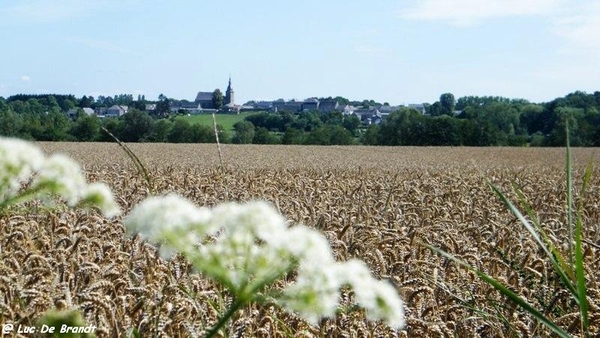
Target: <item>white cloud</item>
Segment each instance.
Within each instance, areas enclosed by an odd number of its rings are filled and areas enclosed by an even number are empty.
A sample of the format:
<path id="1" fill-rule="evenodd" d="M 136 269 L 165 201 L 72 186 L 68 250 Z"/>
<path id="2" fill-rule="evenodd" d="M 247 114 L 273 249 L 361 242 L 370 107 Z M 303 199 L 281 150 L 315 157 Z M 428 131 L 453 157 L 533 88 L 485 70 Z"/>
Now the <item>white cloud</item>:
<path id="1" fill-rule="evenodd" d="M 28 82 L 32 79 L 27 75 L 23 75 L 22 77 L 21 75 L 21 80 L 24 82 Z"/>
<path id="2" fill-rule="evenodd" d="M 436 21 L 441 21 L 463 26 L 475 24 L 487 19 L 495 18 L 519 16 L 531 16 L 548 15 L 556 11 L 566 0 L 455 0 L 451 1 L 443 0 L 417 0 L 412 7 L 402 12 L 401 16 L 406 19 Z"/>

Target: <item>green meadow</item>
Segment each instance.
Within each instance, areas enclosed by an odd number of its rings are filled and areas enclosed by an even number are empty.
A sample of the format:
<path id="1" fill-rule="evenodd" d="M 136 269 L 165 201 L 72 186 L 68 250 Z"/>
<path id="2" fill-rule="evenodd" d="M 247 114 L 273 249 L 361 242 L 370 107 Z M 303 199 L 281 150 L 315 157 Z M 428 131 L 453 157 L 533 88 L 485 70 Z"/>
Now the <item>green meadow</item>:
<path id="1" fill-rule="evenodd" d="M 262 112 L 243 112 L 238 114 L 215 114 L 217 124 L 222 126 L 226 130 L 233 131 L 233 125 L 240 121 L 243 121 L 247 116 L 256 115 Z M 186 116 L 180 116 L 176 118 L 178 118 L 187 120 L 190 124 L 200 124 L 209 126 L 213 126 L 212 114 L 206 113 L 201 114 Z"/>

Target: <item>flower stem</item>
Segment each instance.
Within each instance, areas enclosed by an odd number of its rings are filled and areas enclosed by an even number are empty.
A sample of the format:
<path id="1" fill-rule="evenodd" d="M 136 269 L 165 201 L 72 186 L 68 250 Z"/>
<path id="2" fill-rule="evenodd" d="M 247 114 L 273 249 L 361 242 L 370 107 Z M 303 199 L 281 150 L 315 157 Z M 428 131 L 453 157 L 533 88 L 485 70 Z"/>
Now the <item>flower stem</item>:
<path id="1" fill-rule="evenodd" d="M 0 203 L 0 212 L 6 208 L 11 205 L 26 202 L 34 198 L 40 192 L 42 191 L 47 187 L 43 186 L 41 187 L 31 188 L 23 191 L 18 195 L 9 198 L 1 202 Z"/>
<path id="2" fill-rule="evenodd" d="M 235 313 L 238 309 L 242 307 L 245 303 L 244 301 L 238 298 L 235 299 L 235 300 L 228 309 L 226 313 L 222 316 L 214 327 L 206 334 L 205 338 L 211 338 L 215 336 L 219 331 Z"/>

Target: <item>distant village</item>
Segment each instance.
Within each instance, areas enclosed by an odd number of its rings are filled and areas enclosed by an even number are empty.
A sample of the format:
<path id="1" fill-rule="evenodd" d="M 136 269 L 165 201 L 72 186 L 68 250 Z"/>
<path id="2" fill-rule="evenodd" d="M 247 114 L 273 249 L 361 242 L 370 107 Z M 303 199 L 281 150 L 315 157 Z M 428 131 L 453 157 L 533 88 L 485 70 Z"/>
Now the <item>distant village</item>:
<path id="1" fill-rule="evenodd" d="M 242 112 L 262 111 L 271 112 L 286 111 L 296 113 L 307 111 L 318 111 L 323 113 L 340 112 L 344 115 L 356 115 L 364 125 L 379 124 L 392 112 L 405 107 L 415 109 L 425 116 L 426 112 L 425 104 L 414 104 L 394 106 L 386 104 L 366 107 L 343 104 L 332 98 L 320 99 L 313 97 L 302 100 L 289 100 L 279 99 L 272 101 L 250 101 L 241 105 L 235 103 L 235 95 L 230 77 L 221 108 L 217 109 L 213 100 L 213 91 L 202 91 L 198 92 L 194 101 L 180 100 L 170 100 L 170 113 L 175 114 L 186 114 L 221 113 L 238 114 Z M 95 114 L 100 117 L 118 117 L 128 113 L 129 107 L 122 105 L 114 105 L 110 107 L 102 107 L 94 109 L 88 108 L 83 108 L 83 112 L 89 115 Z M 151 112 L 156 111 L 157 103 L 149 103 L 145 105 L 146 111 Z M 67 113 L 72 117 L 76 116 L 78 109 L 72 109 Z"/>

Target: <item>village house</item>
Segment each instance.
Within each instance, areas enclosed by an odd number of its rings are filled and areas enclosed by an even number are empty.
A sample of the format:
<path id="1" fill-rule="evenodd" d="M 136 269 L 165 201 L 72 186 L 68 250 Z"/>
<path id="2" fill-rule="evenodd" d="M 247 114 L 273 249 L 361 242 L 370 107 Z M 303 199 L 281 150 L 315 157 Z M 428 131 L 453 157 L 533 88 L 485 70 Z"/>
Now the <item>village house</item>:
<path id="1" fill-rule="evenodd" d="M 88 107 L 84 108 L 73 108 L 67 111 L 67 116 L 72 119 L 75 119 L 77 116 L 77 114 L 80 109 L 84 112 L 83 113 L 89 116 L 94 115 L 95 113 L 95 111 L 91 108 Z"/>
<path id="2" fill-rule="evenodd" d="M 426 109 L 424 104 L 410 104 L 409 103 L 408 108 L 417 110 L 418 111 L 423 115 L 425 115 L 427 114 Z"/>
<path id="3" fill-rule="evenodd" d="M 319 111 L 327 113 L 335 111 L 339 111 L 338 110 L 340 106 L 337 100 L 331 99 L 324 99 L 319 102 L 319 108 L 318 106 Z"/>
<path id="4" fill-rule="evenodd" d="M 379 124 L 382 122 L 382 118 L 381 113 L 378 109 L 372 108 L 360 108 L 362 109 L 358 109 L 354 110 L 352 114 L 356 115 L 361 121 L 362 124 L 368 125 L 375 124 Z"/>
<path id="5" fill-rule="evenodd" d="M 109 117 L 117 117 L 122 116 L 127 113 L 129 109 L 128 106 L 120 105 L 114 105 L 109 108 L 108 108 L 104 114 L 104 116 Z"/>
<path id="6" fill-rule="evenodd" d="M 202 112 L 202 108 L 200 104 L 195 102 L 191 102 L 183 100 L 184 101 L 175 101 L 171 103 L 170 110 L 172 113 L 176 113 L 181 111 L 185 111 L 187 113 L 192 114 L 196 114 Z"/>
<path id="7" fill-rule="evenodd" d="M 302 104 L 302 108 L 300 108 L 304 111 L 317 110 L 319 107 L 320 101 L 315 98 L 307 98 Z"/>

